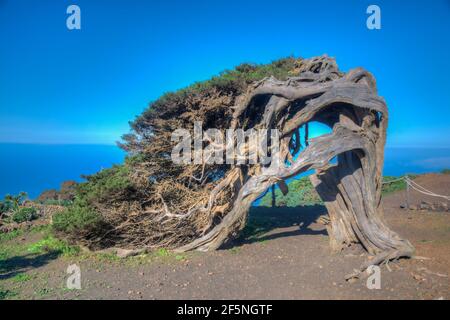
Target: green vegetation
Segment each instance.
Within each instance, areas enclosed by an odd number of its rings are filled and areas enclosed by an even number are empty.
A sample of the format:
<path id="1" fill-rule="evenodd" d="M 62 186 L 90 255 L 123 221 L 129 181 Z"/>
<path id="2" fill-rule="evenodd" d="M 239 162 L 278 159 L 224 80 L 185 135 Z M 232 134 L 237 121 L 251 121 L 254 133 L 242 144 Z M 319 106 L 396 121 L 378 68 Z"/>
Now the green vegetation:
<path id="1" fill-rule="evenodd" d="M 262 242 L 261 237 L 269 231 L 277 226 L 277 222 L 260 216 L 256 216 L 250 215 L 250 216 L 240 236 L 241 239 L 245 239 L 247 241 L 258 242 Z"/>
<path id="2" fill-rule="evenodd" d="M 206 81 L 195 83 L 183 89 L 165 94 L 150 104 L 148 108 L 130 124 L 131 132 L 123 136 L 123 148 L 130 153 L 124 164 L 114 166 L 87 177 L 86 182 L 71 186 L 74 191 L 74 195 L 64 212 L 56 214 L 53 219 L 53 229 L 58 235 L 71 240 L 83 240 L 87 244 L 102 247 L 113 245 L 117 242 L 126 242 L 131 238 L 136 239 L 137 235 L 131 233 L 145 234 L 128 227 L 119 229 L 116 233 L 110 233 L 103 243 L 96 242 L 92 244 L 91 240 L 99 237 L 120 224 L 127 208 L 157 205 L 160 201 L 154 189 L 155 181 L 165 181 L 167 185 L 164 190 L 171 195 L 181 192 L 178 184 L 168 183 L 173 178 L 178 177 L 181 169 L 173 164 L 167 152 L 171 147 L 170 135 L 175 128 L 189 128 L 193 123 L 193 119 L 204 122 L 204 126 L 213 125 L 217 128 L 228 128 L 231 120 L 232 106 L 236 97 L 247 90 L 249 84 L 267 77 L 273 76 L 281 80 L 298 74 L 302 63 L 301 58 L 287 57 L 268 64 L 256 64 L 244 63 L 231 70 L 227 70 Z M 42 200 L 54 198 L 55 190 L 48 190 L 47 194 L 42 196 Z M 225 98 L 223 102 L 217 103 L 217 97 Z M 177 199 L 184 202 L 184 197 L 180 195 Z M 122 207 L 124 211 L 111 209 Z M 183 204 L 171 203 L 175 206 Z M 139 227 L 138 223 L 133 225 Z"/>
<path id="3" fill-rule="evenodd" d="M 168 250 L 164 248 L 161 248 L 157 250 L 155 254 L 157 255 L 155 256 L 162 257 L 166 257 L 170 255 L 170 251 L 168 251 Z"/>
<path id="4" fill-rule="evenodd" d="M 261 80 L 266 77 L 273 76 L 280 80 L 284 80 L 289 76 L 290 76 L 298 63 L 298 60 L 293 57 L 289 57 L 275 61 L 269 64 L 261 64 L 261 65 L 249 63 L 242 63 L 233 70 L 226 70 L 219 75 L 213 77 L 209 80 L 202 82 L 198 82 L 181 91 L 198 91 L 207 90 L 212 88 L 216 88 L 220 90 L 226 90 L 230 88 L 234 88 L 243 87 L 253 82 Z"/>
<path id="5" fill-rule="evenodd" d="M 443 174 L 450 174 L 450 169 L 444 169 L 440 172 Z"/>
<path id="6" fill-rule="evenodd" d="M 53 217 L 53 229 L 58 232 L 64 232 L 68 234 L 89 232 L 89 230 L 94 228 L 101 223 L 101 218 L 96 212 L 91 209 L 86 205 L 81 204 L 76 201 L 76 203 L 68 208 L 64 211 L 56 214 Z"/>
<path id="7" fill-rule="evenodd" d="M 301 61 L 293 57 L 287 57 L 268 64 L 262 64 L 244 63 L 239 65 L 232 70 L 226 70 L 208 80 L 195 83 L 187 87 L 174 92 L 170 92 L 165 94 L 151 104 L 146 112 L 152 112 L 160 107 L 171 104 L 175 101 L 178 101 L 185 98 L 189 95 L 211 90 L 211 88 L 222 92 L 242 92 L 249 84 L 267 77 L 273 76 L 280 80 L 285 80 L 288 76 L 292 76 L 296 67 Z"/>
<path id="8" fill-rule="evenodd" d="M 33 278 L 29 275 L 25 273 L 19 273 L 13 277 L 12 280 L 13 282 L 17 282 L 21 283 L 22 282 L 26 282 L 32 279 Z"/>
<path id="9" fill-rule="evenodd" d="M 0 287 L 0 300 L 3 300 L 15 297 L 16 295 L 17 297 L 17 293 L 14 292 L 9 290 L 6 290 Z"/>
<path id="10" fill-rule="evenodd" d="M 27 193 L 25 192 L 21 192 L 17 195 L 11 195 L 9 194 L 5 196 L 3 201 L 1 202 L 3 203 L 2 206 L 4 206 L 10 210 L 18 210 L 20 205 L 22 205 L 24 201 L 25 201 L 27 197 Z"/>
<path id="11" fill-rule="evenodd" d="M 2 201 L 0 201 L 0 219 L 7 223 L 11 222 L 20 223 L 33 220 L 39 217 L 36 208 L 32 207 L 23 207 L 24 203 L 27 198 L 27 193 L 22 192 L 17 195 L 6 195 Z"/>
<path id="12" fill-rule="evenodd" d="M 23 204 L 27 197 L 27 193 L 23 192 L 21 192 L 17 195 L 11 195 L 9 194 L 5 195 L 4 199 L 0 201 L 0 219 L 4 213 L 11 212 L 16 212 L 21 208 L 19 207 Z"/>
<path id="13" fill-rule="evenodd" d="M 23 234 L 23 232 L 21 229 L 17 229 L 6 233 L 0 233 L 0 243 L 4 242 L 9 241 Z"/>
<path id="14" fill-rule="evenodd" d="M 180 255 L 176 255 L 175 258 L 177 261 L 181 261 L 186 260 L 186 256 L 184 255 L 178 254 Z"/>
<path id="15" fill-rule="evenodd" d="M 403 190 L 406 188 L 406 182 L 402 179 L 397 181 L 398 178 L 399 180 L 399 177 L 389 176 L 384 176 L 383 179 L 382 193 L 383 195 L 398 191 Z"/>
<path id="16" fill-rule="evenodd" d="M 79 247 L 75 246 L 70 246 L 64 241 L 57 239 L 50 235 L 35 243 L 28 246 L 27 251 L 33 254 L 41 254 L 50 252 L 60 254 L 64 256 L 73 256 L 77 255 L 80 251 Z"/>
<path id="17" fill-rule="evenodd" d="M 308 177 L 303 177 L 297 180 L 293 180 L 288 183 L 289 192 L 286 196 L 282 194 L 280 189 L 276 187 L 275 194 L 275 206 L 283 206 L 292 207 L 309 205 L 322 204 L 322 202 L 311 183 Z M 401 177 L 385 176 L 383 179 L 382 193 L 383 195 L 406 189 L 406 183 Z M 262 199 L 260 205 L 270 207 L 272 206 L 272 191 L 269 189 Z M 418 175 L 413 175 L 410 174 L 407 176 L 413 179 Z M 441 173 L 446 173 L 444 169 Z"/>
<path id="18" fill-rule="evenodd" d="M 9 211 L 12 210 L 12 203 L 10 201 L 4 200 L 2 201 L 0 201 L 0 215 Z"/>
<path id="19" fill-rule="evenodd" d="M 12 216 L 12 220 L 17 223 L 23 223 L 21 222 L 31 221 L 37 218 L 38 217 L 36 209 L 32 207 L 23 207 L 14 212 Z"/>
<path id="20" fill-rule="evenodd" d="M 302 177 L 302 178 L 295 180 L 290 181 L 288 184 L 289 192 L 286 196 L 282 194 L 281 190 L 278 188 L 276 188 L 275 193 L 275 206 L 283 206 L 294 207 L 302 205 L 310 205 L 321 204 L 322 202 L 319 196 L 316 192 L 308 177 Z M 272 206 L 272 193 L 270 189 L 261 200 L 261 205 L 269 207 Z"/>
<path id="21" fill-rule="evenodd" d="M 382 193 L 383 195 L 398 191 L 400 191 L 406 189 L 406 184 L 405 180 L 401 179 L 405 176 L 398 177 L 390 176 L 384 176 L 383 179 Z M 416 178 L 418 176 L 416 175 L 409 174 L 408 177 L 412 179 Z"/>
<path id="22" fill-rule="evenodd" d="M 87 182 L 79 184 L 76 189 L 76 196 L 75 203 L 78 199 L 78 205 L 81 201 L 89 202 L 93 200 L 105 200 L 113 194 L 119 193 L 132 188 L 132 184 L 129 178 L 130 168 L 125 164 L 123 165 L 115 165 L 111 168 L 105 169 L 91 176 L 86 176 Z"/>
<path id="23" fill-rule="evenodd" d="M 103 170 L 93 175 L 84 177 L 88 180 L 76 186 L 74 201 L 63 211 L 54 215 L 53 220 L 53 229 L 58 233 L 64 233 L 70 238 L 75 238 L 86 235 L 97 233 L 106 226 L 100 214 L 93 208 L 92 203 L 99 201 L 106 201 L 111 198 L 116 197 L 120 197 L 121 193 L 131 192 L 132 185 L 129 179 L 129 167 L 125 164 L 123 165 L 115 165 L 108 169 Z"/>
<path id="24" fill-rule="evenodd" d="M 61 200 L 47 199 L 49 200 L 40 201 L 41 204 L 46 205 L 55 205 L 64 206 L 66 207 L 72 204 L 73 202 L 70 200 Z"/>

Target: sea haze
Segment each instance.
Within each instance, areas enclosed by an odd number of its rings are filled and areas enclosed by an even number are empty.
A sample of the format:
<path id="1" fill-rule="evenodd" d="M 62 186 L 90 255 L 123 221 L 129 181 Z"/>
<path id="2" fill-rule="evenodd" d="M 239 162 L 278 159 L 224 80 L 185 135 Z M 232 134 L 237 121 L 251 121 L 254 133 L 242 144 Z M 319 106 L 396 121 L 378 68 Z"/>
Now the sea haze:
<path id="1" fill-rule="evenodd" d="M 8 193 L 15 194 L 21 191 L 26 191 L 31 198 L 35 198 L 45 189 L 58 188 L 61 183 L 66 180 L 82 181 L 81 175 L 93 174 L 103 168 L 107 168 L 115 164 L 122 163 L 126 153 L 114 145 L 60 145 L 30 144 L 0 144 L 0 197 Z M 450 148 L 429 149 L 423 148 L 386 148 L 384 174 L 396 176 L 411 173 L 438 172 L 446 168 L 450 168 Z"/>

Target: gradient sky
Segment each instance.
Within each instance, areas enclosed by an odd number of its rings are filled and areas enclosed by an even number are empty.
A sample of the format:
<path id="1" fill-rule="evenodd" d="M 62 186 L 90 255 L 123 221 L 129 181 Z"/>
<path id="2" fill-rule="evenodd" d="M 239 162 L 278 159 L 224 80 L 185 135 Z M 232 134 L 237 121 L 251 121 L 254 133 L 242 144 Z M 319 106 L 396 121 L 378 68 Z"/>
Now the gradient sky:
<path id="1" fill-rule="evenodd" d="M 242 62 L 264 63 L 288 55 L 308 57 L 325 53 L 336 58 L 341 69 L 346 71 L 359 65 L 376 75 L 380 94 L 387 100 L 390 113 L 388 146 L 450 147 L 450 55 L 450 0 L 416 1 L 299 1 L 206 0 L 202 1 L 136 1 L 54 0 L 42 1 L 0 0 L 0 142 L 53 143 L 113 143 L 128 131 L 128 123 L 150 103 L 164 93 L 210 77 Z M 66 27 L 66 7 L 75 3 L 81 7 L 82 30 L 69 31 Z M 371 4 L 380 5 L 382 17 L 382 30 L 366 29 L 366 7 Z"/>

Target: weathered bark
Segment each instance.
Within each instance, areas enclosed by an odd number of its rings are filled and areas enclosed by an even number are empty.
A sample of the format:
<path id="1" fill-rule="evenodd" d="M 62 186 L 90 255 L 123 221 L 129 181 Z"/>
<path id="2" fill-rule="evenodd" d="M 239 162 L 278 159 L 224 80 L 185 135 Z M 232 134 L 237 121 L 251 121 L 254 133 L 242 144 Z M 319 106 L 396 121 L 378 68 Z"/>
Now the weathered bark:
<path id="1" fill-rule="evenodd" d="M 221 221 L 213 226 L 199 238 L 176 249 L 180 251 L 216 249 L 229 239 L 234 238 L 245 225 L 248 211 L 253 201 L 274 184 L 278 183 L 288 193 L 283 180 L 310 169 L 315 169 L 316 173 L 310 179 L 324 201 L 330 216 L 328 231 L 332 248 L 338 250 L 353 243 L 360 243 L 372 255 L 376 255 L 370 264 L 413 255 L 414 250 L 411 244 L 389 229 L 382 219 L 381 196 L 382 172 L 388 115 L 385 100 L 377 95 L 375 80 L 371 74 L 360 68 L 351 71 L 346 74 L 339 72 L 334 60 L 324 56 L 306 61 L 299 76 L 283 81 L 272 78 L 267 78 L 255 84 L 239 99 L 240 103 L 235 107 L 232 124 L 236 128 L 276 128 L 281 132 L 280 163 L 272 163 L 268 166 L 261 166 L 256 169 L 239 167 L 232 169 L 239 171 L 239 184 L 236 178 L 227 178 L 212 194 L 232 185 L 237 194 L 231 199 L 230 210 L 223 217 Z M 294 161 L 292 156 L 300 150 L 300 139 L 299 128 L 311 121 L 318 121 L 328 125 L 334 130 L 331 134 L 312 139 L 305 137 L 305 148 Z M 256 119 L 247 116 L 256 110 L 261 116 Z M 214 197 L 210 197 L 209 208 L 213 207 Z M 337 156 L 337 164 L 331 165 L 330 161 Z M 361 271 L 368 266 L 363 265 Z"/>
<path id="2" fill-rule="evenodd" d="M 361 67 L 345 73 L 340 72 L 334 60 L 324 56 L 310 59 L 289 59 L 289 70 L 282 69 L 293 77 L 278 79 L 270 76 L 252 84 L 249 79 L 237 78 L 229 85 L 210 85 L 164 97 L 157 101 L 132 124 L 135 133 L 127 136 L 126 149 L 139 156 L 127 164 L 123 173 L 132 183 L 124 189 L 113 189 L 98 199 L 86 199 L 92 209 L 100 213 L 104 223 L 99 230 L 87 230 L 83 237 L 90 247 L 118 246 L 130 249 L 164 247 L 180 251 L 193 250 L 213 250 L 237 236 L 245 225 L 250 205 L 272 186 L 278 185 L 283 193 L 291 192 L 285 182 L 289 178 L 314 168 L 316 173 L 309 177 L 328 209 L 330 221 L 327 227 L 332 249 L 339 250 L 354 243 L 360 243 L 372 257 L 370 265 L 413 254 L 413 247 L 386 226 L 382 219 L 381 196 L 382 174 L 388 115 L 385 100 L 377 95 L 375 78 Z M 172 140 L 174 129 L 194 130 L 194 137 L 199 135 L 194 124 L 202 120 L 205 129 L 277 129 L 279 133 L 279 149 L 272 148 L 270 156 L 260 155 L 269 162 L 224 164 L 198 163 L 178 164 L 173 162 L 170 155 L 175 144 Z M 232 152 L 236 144 L 236 136 L 224 145 L 205 134 L 194 146 L 219 150 L 238 161 L 239 157 Z M 311 139 L 309 135 L 309 124 L 314 120 L 332 128 L 332 133 Z M 259 144 L 274 147 L 274 138 L 264 134 Z M 245 157 L 254 152 L 256 147 L 246 146 L 241 150 Z M 362 265 L 359 272 L 368 266 Z"/>

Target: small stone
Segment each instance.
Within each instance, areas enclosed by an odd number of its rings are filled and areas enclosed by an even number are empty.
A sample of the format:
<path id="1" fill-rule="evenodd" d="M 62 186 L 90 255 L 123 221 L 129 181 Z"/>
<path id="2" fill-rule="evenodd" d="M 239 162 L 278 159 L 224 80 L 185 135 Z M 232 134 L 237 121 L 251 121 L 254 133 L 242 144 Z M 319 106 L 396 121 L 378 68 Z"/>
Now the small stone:
<path id="1" fill-rule="evenodd" d="M 432 206 L 433 205 L 428 202 L 424 201 L 422 201 L 419 206 L 420 210 L 431 210 Z"/>
<path id="2" fill-rule="evenodd" d="M 143 249 L 124 249 L 118 248 L 116 252 L 116 255 L 120 258 L 126 258 L 128 257 L 137 255 L 145 252 L 145 250 Z"/>
<path id="3" fill-rule="evenodd" d="M 448 211 L 448 207 L 447 203 L 443 202 L 440 202 L 438 205 L 439 211 Z"/>

